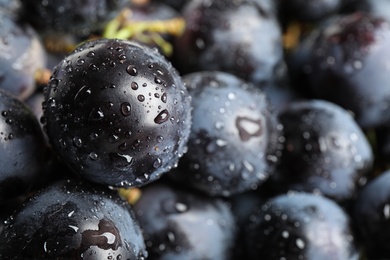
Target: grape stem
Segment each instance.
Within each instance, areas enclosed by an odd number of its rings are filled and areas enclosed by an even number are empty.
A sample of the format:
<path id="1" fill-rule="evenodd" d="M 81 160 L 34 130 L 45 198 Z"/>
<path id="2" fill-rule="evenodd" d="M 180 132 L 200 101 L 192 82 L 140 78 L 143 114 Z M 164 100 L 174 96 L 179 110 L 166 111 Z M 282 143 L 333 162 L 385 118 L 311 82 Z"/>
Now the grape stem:
<path id="1" fill-rule="evenodd" d="M 138 188 L 133 187 L 131 188 L 119 188 L 118 191 L 119 196 L 124 200 L 131 205 L 133 205 L 140 199 L 141 195 L 141 190 Z"/>
<path id="2" fill-rule="evenodd" d="M 163 34 L 167 34 L 176 37 L 180 36 L 184 32 L 185 26 L 185 22 L 182 17 L 178 17 L 166 20 L 136 21 L 131 20 L 131 9 L 125 8 L 119 15 L 108 23 L 102 35 L 103 38 L 122 39 L 134 39 L 149 44 L 156 44 L 162 50 L 164 55 L 170 56 L 173 50 L 172 46 L 168 41 L 164 39 Z"/>

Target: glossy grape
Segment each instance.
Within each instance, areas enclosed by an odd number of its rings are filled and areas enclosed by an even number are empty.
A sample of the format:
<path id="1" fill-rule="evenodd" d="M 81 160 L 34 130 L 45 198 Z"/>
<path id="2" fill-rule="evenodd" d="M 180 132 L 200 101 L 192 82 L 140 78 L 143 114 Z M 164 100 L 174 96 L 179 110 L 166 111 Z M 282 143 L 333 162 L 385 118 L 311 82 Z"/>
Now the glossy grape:
<path id="1" fill-rule="evenodd" d="M 177 161 L 184 154 L 191 124 L 191 115 L 190 98 L 177 72 L 165 58 L 156 51 L 129 41 L 100 39 L 86 43 L 70 54 L 55 68 L 45 94 L 44 115 L 48 137 L 55 151 L 78 174 L 93 182 L 119 187 L 140 186 L 155 180 L 176 165 Z"/>

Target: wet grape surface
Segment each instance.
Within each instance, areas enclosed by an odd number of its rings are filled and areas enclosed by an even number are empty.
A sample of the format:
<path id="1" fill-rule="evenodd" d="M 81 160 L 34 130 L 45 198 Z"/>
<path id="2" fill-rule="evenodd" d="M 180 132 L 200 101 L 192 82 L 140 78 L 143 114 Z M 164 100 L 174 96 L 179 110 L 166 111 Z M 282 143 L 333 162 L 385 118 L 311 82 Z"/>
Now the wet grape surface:
<path id="1" fill-rule="evenodd" d="M 213 0 L 90 0 L 86 1 L 66 0 L 0 0 L 0 259 L 108 259 L 231 260 L 235 259 L 316 260 L 347 260 L 390 259 L 388 230 L 390 215 L 389 184 L 390 133 L 389 112 L 390 28 L 389 1 L 385 0 Z"/>

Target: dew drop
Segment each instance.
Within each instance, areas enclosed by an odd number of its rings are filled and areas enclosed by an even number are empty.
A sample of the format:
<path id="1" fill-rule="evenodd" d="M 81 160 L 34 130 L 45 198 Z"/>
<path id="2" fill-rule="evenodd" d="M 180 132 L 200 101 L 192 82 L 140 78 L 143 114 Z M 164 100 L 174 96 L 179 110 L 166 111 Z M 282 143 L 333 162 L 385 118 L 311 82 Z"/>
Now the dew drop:
<path id="1" fill-rule="evenodd" d="M 164 103 L 168 102 L 167 101 L 167 94 L 165 93 L 163 93 L 161 97 L 161 101 Z"/>
<path id="2" fill-rule="evenodd" d="M 91 58 L 95 56 L 95 52 L 91 51 L 87 53 L 87 57 Z"/>
<path id="3" fill-rule="evenodd" d="M 98 155 L 96 153 L 92 152 L 89 154 L 89 158 L 94 161 L 98 159 Z"/>
<path id="4" fill-rule="evenodd" d="M 153 163 L 153 167 L 157 169 L 157 168 L 161 167 L 162 164 L 162 160 L 159 158 L 157 158 Z"/>
<path id="5" fill-rule="evenodd" d="M 49 88 L 54 89 L 56 89 L 57 88 L 59 84 L 59 80 L 54 78 L 50 80 L 49 84 Z"/>
<path id="6" fill-rule="evenodd" d="M 79 227 L 72 225 L 68 225 L 68 227 L 72 229 L 77 233 L 79 229 Z"/>
<path id="7" fill-rule="evenodd" d="M 251 119 L 246 117 L 237 117 L 236 122 L 236 127 L 237 127 L 240 138 L 243 141 L 248 141 L 250 138 L 255 137 L 261 136 L 263 132 L 261 121 L 260 119 L 256 120 Z"/>
<path id="8" fill-rule="evenodd" d="M 160 135 L 159 136 L 158 135 L 156 139 L 158 143 L 161 143 L 164 139 L 164 137 Z"/>
<path id="9" fill-rule="evenodd" d="M 150 176 L 149 175 L 145 173 L 146 174 L 143 174 L 137 177 L 135 181 L 139 183 L 143 184 L 148 181 L 149 181 Z"/>
<path id="10" fill-rule="evenodd" d="M 160 78 L 156 76 L 154 79 L 154 82 L 157 84 L 162 84 L 162 82 L 161 78 Z"/>
<path id="11" fill-rule="evenodd" d="M 119 137 L 117 135 L 113 134 L 114 135 L 109 136 L 109 141 L 110 143 L 114 143 L 118 141 L 119 139 Z"/>
<path id="12" fill-rule="evenodd" d="M 137 97 L 138 101 L 143 102 L 145 100 L 145 96 L 143 95 L 138 95 Z"/>
<path id="13" fill-rule="evenodd" d="M 89 115 L 89 120 L 94 121 L 98 121 L 104 118 L 104 114 L 101 108 L 99 107 L 95 108 L 93 108 Z"/>
<path id="14" fill-rule="evenodd" d="M 154 119 L 154 122 L 157 124 L 161 124 L 167 121 L 169 117 L 169 112 L 165 109 L 159 113 Z"/>
<path id="15" fill-rule="evenodd" d="M 131 107 L 130 103 L 126 102 L 123 102 L 120 107 L 120 110 L 123 116 L 127 117 L 128 116 L 131 114 Z"/>
<path id="16" fill-rule="evenodd" d="M 76 65 L 78 66 L 82 66 L 85 62 L 85 60 L 83 59 L 79 59 L 76 61 Z"/>
<path id="17" fill-rule="evenodd" d="M 132 76 L 137 76 L 138 74 L 137 68 L 133 65 L 129 65 L 126 69 L 127 73 Z"/>
<path id="18" fill-rule="evenodd" d="M 125 142 L 121 144 L 118 146 L 118 149 L 122 150 L 120 151 L 125 151 L 127 148 L 127 143 Z"/>
<path id="19" fill-rule="evenodd" d="M 137 90 L 138 88 L 138 84 L 135 82 L 133 82 L 131 83 L 131 87 L 133 90 Z"/>
<path id="20" fill-rule="evenodd" d="M 107 102 L 106 104 L 106 108 L 109 109 L 113 107 L 115 105 L 111 102 Z"/>
<path id="21" fill-rule="evenodd" d="M 72 140 L 75 147 L 79 148 L 82 147 L 83 144 L 81 138 L 77 137 L 74 137 Z"/>
<path id="22" fill-rule="evenodd" d="M 120 170 L 127 170 L 131 165 L 133 161 L 133 158 L 130 156 L 125 154 L 115 153 L 109 153 L 109 156 L 111 160 L 113 163 L 114 167 Z"/>
<path id="23" fill-rule="evenodd" d="M 56 106 L 56 100 L 52 97 L 50 97 L 47 102 L 48 102 L 48 103 L 51 108 L 55 108 Z"/>

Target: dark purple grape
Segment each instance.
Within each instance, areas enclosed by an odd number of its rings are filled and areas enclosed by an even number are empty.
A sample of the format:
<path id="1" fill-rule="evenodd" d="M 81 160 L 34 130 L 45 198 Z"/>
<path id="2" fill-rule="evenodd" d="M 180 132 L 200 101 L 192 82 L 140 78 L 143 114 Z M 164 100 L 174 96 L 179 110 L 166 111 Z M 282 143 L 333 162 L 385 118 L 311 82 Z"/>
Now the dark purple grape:
<path id="1" fill-rule="evenodd" d="M 234 250 L 234 259 L 247 259 L 246 236 L 246 225 L 249 218 L 252 213 L 254 208 L 266 201 L 268 197 L 264 196 L 264 194 L 257 191 L 249 191 L 238 194 L 232 196 L 228 198 L 228 201 L 231 205 L 231 209 L 234 216 L 235 216 L 237 230 L 238 228 Z"/>
<path id="2" fill-rule="evenodd" d="M 181 11 L 184 6 L 189 2 L 192 0 L 152 0 L 152 3 L 163 3 L 173 8 L 178 11 Z"/>
<path id="3" fill-rule="evenodd" d="M 36 71 L 45 67 L 46 65 L 46 56 L 44 48 L 38 36 L 32 27 L 28 24 L 17 21 L 15 17 L 1 9 L 0 10 L 0 39 L 1 43 L 0 50 L 0 89 L 4 89 L 21 99 L 25 99 L 35 91 L 35 75 Z"/>
<path id="4" fill-rule="evenodd" d="M 5 203 L 0 203 L 0 234 L 1 234 L 4 228 L 8 218 L 19 208 L 22 206 L 23 202 L 26 198 L 25 196 L 21 196 L 17 198 L 10 200 Z"/>
<path id="5" fill-rule="evenodd" d="M 157 179 L 174 166 L 185 151 L 191 125 L 190 98 L 178 73 L 164 57 L 156 51 L 129 41 L 101 39 L 83 44 L 63 60 L 55 69 L 46 90 L 44 106 L 44 116 L 48 136 L 54 150 L 76 173 L 91 181 L 116 187 L 141 186 Z"/>
<path id="6" fill-rule="evenodd" d="M 36 92 L 29 97 L 29 98 L 24 101 L 25 103 L 34 114 L 36 116 L 37 120 L 41 120 L 43 113 L 42 103 L 44 100 L 44 95 L 42 91 L 36 91 Z"/>
<path id="7" fill-rule="evenodd" d="M 221 0 L 213 1 L 204 0 L 200 1 L 190 1 L 185 7 L 182 12 L 186 22 L 186 27 L 183 35 L 174 41 L 174 64 L 183 74 L 197 71 L 210 70 L 218 70 L 234 74 L 247 81 L 252 82 L 257 85 L 273 81 L 276 73 L 283 60 L 283 52 L 281 38 L 281 29 L 275 15 L 269 5 L 262 4 L 261 1 L 250 0 L 240 1 L 229 1 Z"/>
<path id="8" fill-rule="evenodd" d="M 14 214 L 6 220 L 4 229 L 0 236 L 0 259 L 122 259 L 139 260 L 147 258 L 147 254 L 142 233 L 131 207 L 111 191 L 90 184 L 72 180 L 68 180 L 50 186 L 40 192 L 27 202 Z"/>
<path id="9" fill-rule="evenodd" d="M 374 157 L 372 149 L 366 137 L 350 113 L 339 106 L 330 102 L 322 100 L 295 101 L 279 113 L 279 120 L 283 127 L 285 143 L 280 161 L 275 172 L 270 178 L 270 185 L 273 189 L 286 192 L 290 189 L 311 192 L 318 192 L 339 202 L 345 202 L 355 197 L 361 180 L 367 177 L 373 166 Z"/>
<path id="10" fill-rule="evenodd" d="M 138 220 L 143 231 L 150 259 L 203 259 L 224 260 L 231 259 L 235 241 L 236 230 L 234 217 L 227 203 L 220 199 L 216 198 L 211 198 L 161 182 L 149 185 L 142 188 L 142 195 L 139 201 L 133 206 Z"/>
<path id="11" fill-rule="evenodd" d="M 288 19 L 292 20 L 308 22 L 318 22 L 331 16 L 339 12 L 343 5 L 344 0 L 280 0 L 281 3 L 279 7 L 282 11 L 284 18 L 288 17 Z"/>
<path id="12" fill-rule="evenodd" d="M 4 91 L 0 91 L 0 169 L 0 204 L 6 200 L 14 198 L 20 195 L 27 194 L 42 176 L 42 172 L 45 160 L 46 148 L 42 130 L 37 119 L 30 109 L 22 102 Z"/>
<path id="13" fill-rule="evenodd" d="M 125 0 L 86 0 L 82 1 L 76 0 L 64 0 L 60 1 L 54 0 L 21 0 L 23 7 L 23 17 L 27 20 L 39 31 L 47 33 L 58 33 L 58 32 L 75 34 L 82 36 L 87 36 L 93 32 L 102 29 L 104 25 L 118 14 L 127 1 Z"/>
<path id="14" fill-rule="evenodd" d="M 390 239 L 390 192 L 389 188 L 390 184 L 390 171 L 387 170 L 369 182 L 367 184 L 361 191 L 356 201 L 354 210 L 352 215 L 367 255 L 368 259 L 388 259 L 390 256 L 390 250 L 388 246 Z"/>
<path id="15" fill-rule="evenodd" d="M 374 143 L 377 152 L 376 157 L 376 161 L 378 165 L 384 166 L 386 167 L 388 162 L 390 158 L 390 125 L 387 125 L 376 128 L 373 134 L 375 134 L 375 145 Z"/>
<path id="16" fill-rule="evenodd" d="M 21 1 L 19 0 L 0 0 L 0 8 L 10 12 L 11 13 L 17 16 L 18 16 L 19 13 L 21 8 Z"/>
<path id="17" fill-rule="evenodd" d="M 381 16 L 389 21 L 390 17 L 390 2 L 387 0 L 349 0 L 350 3 L 346 4 L 343 11 L 347 13 L 351 13 L 361 11 L 359 12 L 364 12 L 372 14 L 376 16 Z"/>
<path id="18" fill-rule="evenodd" d="M 333 201 L 324 197 L 316 195 L 303 193 L 293 193 L 291 194 L 284 194 L 270 199 L 256 208 L 250 217 L 246 229 L 245 243 L 248 256 L 246 259 L 265 259 L 270 260 L 303 259 L 327 260 L 332 259 L 355 260 L 359 259 L 359 254 L 351 227 L 351 220 L 345 211 L 337 204 Z"/>
<path id="19" fill-rule="evenodd" d="M 312 54 L 313 47 L 320 35 L 317 33 L 313 33 L 307 32 L 302 34 L 299 42 L 290 51 L 286 52 L 285 58 L 286 60 L 288 75 L 291 85 L 294 90 L 299 93 L 304 97 L 309 98 L 313 95 L 310 91 L 309 84 L 308 76 L 311 72 L 311 68 L 308 64 Z M 328 21 L 334 18 L 330 18 L 323 23 L 315 27 L 315 30 L 319 31 Z"/>
<path id="20" fill-rule="evenodd" d="M 363 13 L 355 13 L 338 17 L 312 33 L 319 35 L 312 47 L 311 53 L 307 63 L 305 64 L 308 75 L 309 89 L 315 98 L 325 99 L 333 102 L 353 112 L 359 125 L 365 129 L 384 125 L 390 121 L 390 115 L 386 112 L 390 104 L 390 89 L 388 84 L 390 68 L 388 64 L 388 57 L 390 53 L 390 23 L 383 18 Z"/>
<path id="21" fill-rule="evenodd" d="M 196 72 L 182 76 L 192 98 L 192 112 L 193 122 L 188 145 L 188 151 L 179 162 L 180 171 L 170 174 L 171 177 L 186 184 L 196 188 L 210 195 L 227 196 L 256 188 L 264 182 L 273 171 L 277 162 L 282 144 L 280 140 L 280 129 L 275 114 L 266 97 L 261 90 L 231 74 L 216 72 Z"/>

